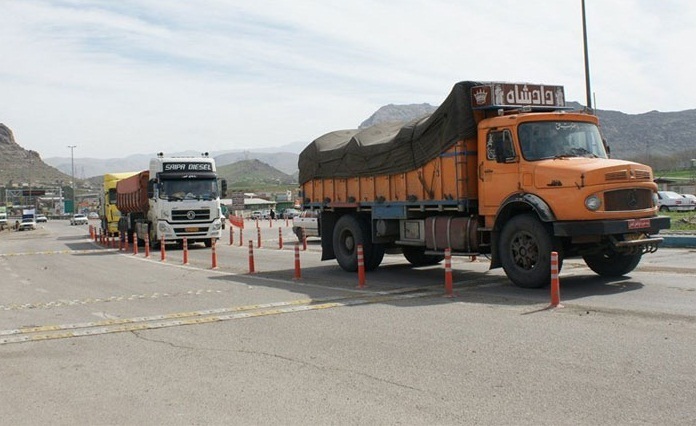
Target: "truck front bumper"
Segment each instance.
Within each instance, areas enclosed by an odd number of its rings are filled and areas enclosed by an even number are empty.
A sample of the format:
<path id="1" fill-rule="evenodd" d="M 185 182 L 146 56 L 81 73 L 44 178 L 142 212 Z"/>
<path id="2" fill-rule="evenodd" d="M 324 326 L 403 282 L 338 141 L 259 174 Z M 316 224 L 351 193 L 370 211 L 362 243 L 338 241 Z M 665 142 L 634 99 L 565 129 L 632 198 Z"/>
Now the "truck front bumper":
<path id="1" fill-rule="evenodd" d="M 565 237 L 630 234 L 634 233 L 657 234 L 661 229 L 670 229 L 670 218 L 666 216 L 656 216 L 656 217 L 637 219 L 615 220 L 587 221 L 575 221 L 553 222 L 554 236 Z"/>

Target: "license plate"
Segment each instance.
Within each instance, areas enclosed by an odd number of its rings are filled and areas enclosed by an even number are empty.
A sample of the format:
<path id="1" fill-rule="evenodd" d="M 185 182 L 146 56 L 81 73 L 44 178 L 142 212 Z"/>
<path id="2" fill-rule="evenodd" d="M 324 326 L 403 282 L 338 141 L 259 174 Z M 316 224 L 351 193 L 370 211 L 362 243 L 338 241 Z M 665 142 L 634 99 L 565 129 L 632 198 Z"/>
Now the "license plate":
<path id="1" fill-rule="evenodd" d="M 185 227 L 185 232 L 187 232 L 194 233 L 199 231 L 199 228 L 197 227 L 187 227 L 186 229 Z"/>
<path id="2" fill-rule="evenodd" d="M 642 218 L 644 219 L 639 219 L 629 220 L 628 225 L 628 229 L 640 229 L 649 228 L 650 226 L 650 219 L 646 218 Z"/>

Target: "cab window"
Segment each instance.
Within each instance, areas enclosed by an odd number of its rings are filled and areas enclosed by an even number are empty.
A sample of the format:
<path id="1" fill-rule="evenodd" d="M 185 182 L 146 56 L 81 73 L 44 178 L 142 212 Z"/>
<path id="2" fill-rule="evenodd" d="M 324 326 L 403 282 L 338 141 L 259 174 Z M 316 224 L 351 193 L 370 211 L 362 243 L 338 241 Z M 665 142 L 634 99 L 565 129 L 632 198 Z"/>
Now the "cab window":
<path id="1" fill-rule="evenodd" d="M 516 156 L 511 133 L 508 129 L 500 131 L 496 130 L 488 132 L 486 152 L 488 160 L 504 163 L 515 161 Z"/>

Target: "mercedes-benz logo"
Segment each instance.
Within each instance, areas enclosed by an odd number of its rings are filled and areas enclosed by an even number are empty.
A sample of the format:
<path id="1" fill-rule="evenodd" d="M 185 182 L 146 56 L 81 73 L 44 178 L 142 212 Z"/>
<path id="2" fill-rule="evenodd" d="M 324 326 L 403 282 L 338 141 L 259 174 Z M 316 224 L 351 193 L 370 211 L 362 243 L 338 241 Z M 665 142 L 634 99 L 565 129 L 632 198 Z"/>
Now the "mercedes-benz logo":
<path id="1" fill-rule="evenodd" d="M 189 211 L 186 213 L 186 217 L 190 220 L 191 220 L 195 219 L 196 215 L 197 214 L 193 211 Z"/>
<path id="2" fill-rule="evenodd" d="M 629 192 L 627 198 L 627 202 L 628 206 L 634 209 L 638 206 L 638 201 L 635 190 Z"/>

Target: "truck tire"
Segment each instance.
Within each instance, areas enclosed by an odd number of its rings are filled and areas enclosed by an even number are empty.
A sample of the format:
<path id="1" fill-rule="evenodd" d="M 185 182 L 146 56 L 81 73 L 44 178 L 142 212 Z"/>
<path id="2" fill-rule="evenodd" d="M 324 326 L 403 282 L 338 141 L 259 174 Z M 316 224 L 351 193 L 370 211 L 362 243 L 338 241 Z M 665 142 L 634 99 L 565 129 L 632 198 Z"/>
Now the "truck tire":
<path id="1" fill-rule="evenodd" d="M 340 217 L 336 223 L 333 234 L 333 246 L 335 255 L 338 263 L 342 269 L 348 272 L 355 272 L 358 270 L 357 257 L 357 248 L 358 244 L 362 244 L 363 250 L 365 270 L 368 271 L 376 269 L 382 261 L 384 254 L 384 247 L 381 245 L 376 245 L 372 244 L 370 235 L 369 224 L 353 215 L 347 214 Z"/>
<path id="2" fill-rule="evenodd" d="M 149 223 L 148 226 L 149 234 L 149 239 L 151 247 L 151 248 L 156 250 L 160 248 L 160 241 L 157 239 L 155 230 Z"/>
<path id="3" fill-rule="evenodd" d="M 404 256 L 412 265 L 416 267 L 423 266 L 429 266 L 438 264 L 444 259 L 444 255 L 435 255 L 425 254 L 425 247 L 420 247 L 404 246 L 402 250 Z"/>
<path id="4" fill-rule="evenodd" d="M 522 214 L 511 218 L 504 226 L 501 234 L 499 251 L 503 269 L 510 280 L 519 287 L 526 288 L 541 288 L 550 285 L 550 254 L 553 249 L 552 239 L 549 229 L 532 214 Z"/>
<path id="5" fill-rule="evenodd" d="M 299 242 L 302 242 L 302 228 L 300 227 L 293 227 L 292 229 L 294 234 L 295 234 Z"/>
<path id="6" fill-rule="evenodd" d="M 588 255 L 582 257 L 589 268 L 600 276 L 611 277 L 617 277 L 625 275 L 635 269 L 639 263 L 642 257 L 642 253 L 634 254 L 622 254 L 611 251 L 604 253 Z"/>
<path id="7" fill-rule="evenodd" d="M 377 269 L 381 263 L 384 257 L 385 251 L 385 246 L 381 244 L 374 244 L 370 243 L 371 247 L 371 253 L 369 257 L 365 261 L 365 267 L 366 271 L 371 271 Z"/>

